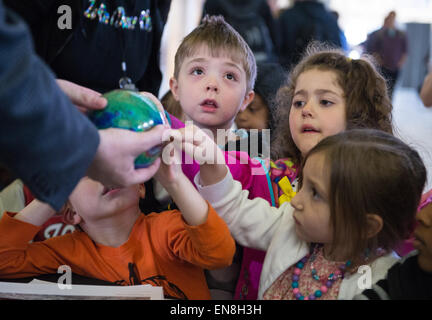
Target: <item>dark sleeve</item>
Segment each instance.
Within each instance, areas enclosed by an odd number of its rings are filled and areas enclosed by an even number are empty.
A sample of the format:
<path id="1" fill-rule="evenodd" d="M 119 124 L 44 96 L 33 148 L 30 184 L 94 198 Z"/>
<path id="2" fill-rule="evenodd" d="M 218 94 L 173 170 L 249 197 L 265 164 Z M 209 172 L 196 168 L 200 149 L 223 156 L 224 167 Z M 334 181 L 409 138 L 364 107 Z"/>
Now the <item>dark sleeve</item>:
<path id="1" fill-rule="evenodd" d="M 5 6 L 11 9 L 25 20 L 27 24 L 31 26 L 36 25 L 40 23 L 42 19 L 46 19 L 47 16 L 55 0 L 3 0 Z"/>
<path id="2" fill-rule="evenodd" d="M 377 283 L 373 285 L 371 289 L 367 289 L 365 290 L 360 294 L 354 297 L 354 300 L 390 300 L 389 293 L 388 295 L 389 290 L 388 281 L 387 279 L 382 279 L 377 282 Z"/>
<path id="3" fill-rule="evenodd" d="M 0 161 L 15 172 L 33 192 L 36 198 L 48 203 L 55 209 L 59 210 L 79 180 L 85 173 L 95 154 L 99 141 L 99 136 L 97 130 L 84 115 L 80 113 L 58 87 L 52 74 L 47 67 L 35 54 L 31 42 L 31 37 L 27 27 L 19 17 L 8 9 L 0 1 L 0 143 Z"/>
<path id="4" fill-rule="evenodd" d="M 300 15 L 292 15 L 290 9 L 285 9 L 280 15 L 277 20 L 277 26 L 280 39 L 284 39 L 279 42 L 278 55 L 281 63 L 286 70 L 290 69 L 291 65 L 295 55 L 295 37 L 294 35 L 296 26 L 301 24 L 301 19 Z"/>
<path id="5" fill-rule="evenodd" d="M 162 21 L 164 25 L 166 24 L 168 17 L 170 9 L 171 4 L 171 0 L 158 0 L 157 2 L 158 6 L 158 10 L 159 10 Z"/>
<path id="6" fill-rule="evenodd" d="M 366 40 L 365 43 L 365 49 L 367 53 L 371 54 L 377 51 L 376 41 L 378 33 L 378 31 L 374 31 L 368 35 Z"/>
<path id="7" fill-rule="evenodd" d="M 278 21 L 274 18 L 271 12 L 270 6 L 268 5 L 267 1 L 263 0 L 261 4 L 259 11 L 259 13 L 263 18 L 265 22 L 268 27 L 270 35 L 271 38 L 275 47 L 275 51 L 278 52 L 280 47 L 281 39 L 279 34 L 277 25 Z"/>

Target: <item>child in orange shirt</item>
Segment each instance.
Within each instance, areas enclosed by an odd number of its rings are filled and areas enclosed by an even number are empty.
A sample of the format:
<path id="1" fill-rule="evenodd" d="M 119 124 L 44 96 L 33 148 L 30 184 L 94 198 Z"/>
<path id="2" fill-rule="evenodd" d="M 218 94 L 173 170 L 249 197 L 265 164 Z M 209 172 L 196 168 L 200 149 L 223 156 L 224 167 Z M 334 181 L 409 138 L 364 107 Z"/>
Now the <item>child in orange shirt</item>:
<path id="1" fill-rule="evenodd" d="M 68 265 L 74 274 L 103 280 L 122 285 L 149 284 L 163 286 L 165 297 L 176 299 L 211 299 L 204 275 L 203 269 L 221 268 L 231 264 L 235 249 L 234 241 L 225 223 L 199 194 L 178 166 L 170 166 L 162 163 L 156 177 L 173 198 L 180 210 L 167 211 L 157 214 L 143 215 L 139 209 L 139 198 L 144 196 L 145 190 L 141 184 L 121 189 L 108 189 L 98 182 L 86 177 L 81 180 L 71 195 L 63 210 L 65 221 L 80 226 L 75 232 L 40 242 L 29 243 L 46 220 L 53 216 L 56 212 L 48 205 L 35 200 L 14 216 L 10 213 L 4 214 L 0 222 L 0 278 L 17 278 L 34 276 L 57 272 L 59 265 Z"/>

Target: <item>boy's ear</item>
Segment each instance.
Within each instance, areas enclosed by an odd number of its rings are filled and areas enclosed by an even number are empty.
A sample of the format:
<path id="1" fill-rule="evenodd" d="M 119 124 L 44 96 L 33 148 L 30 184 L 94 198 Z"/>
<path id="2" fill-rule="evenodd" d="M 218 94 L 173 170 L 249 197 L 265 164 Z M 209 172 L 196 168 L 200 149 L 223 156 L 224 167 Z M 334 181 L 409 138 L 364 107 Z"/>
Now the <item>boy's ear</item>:
<path id="1" fill-rule="evenodd" d="M 368 228 L 367 231 L 367 237 L 370 238 L 374 237 L 375 236 L 382 230 L 383 224 L 383 220 L 380 215 L 374 214 L 367 214 L 367 218 L 366 216 Z"/>
<path id="2" fill-rule="evenodd" d="M 171 77 L 169 81 L 169 86 L 171 90 L 173 96 L 176 101 L 179 101 L 178 94 L 177 96 L 178 88 L 178 83 L 175 77 Z"/>
<path id="3" fill-rule="evenodd" d="M 140 184 L 139 185 L 139 195 L 141 199 L 144 199 L 145 197 L 146 190 L 145 185 L 146 184 L 142 183 Z"/>
<path id="4" fill-rule="evenodd" d="M 248 105 L 252 102 L 255 96 L 255 94 L 253 90 L 250 90 L 245 96 L 243 100 L 242 105 L 239 110 L 240 111 L 244 111 Z"/>
<path id="5" fill-rule="evenodd" d="M 63 207 L 60 212 L 62 213 L 63 220 L 66 224 L 77 225 L 81 222 L 82 218 L 78 215 L 69 201 L 63 206 Z"/>

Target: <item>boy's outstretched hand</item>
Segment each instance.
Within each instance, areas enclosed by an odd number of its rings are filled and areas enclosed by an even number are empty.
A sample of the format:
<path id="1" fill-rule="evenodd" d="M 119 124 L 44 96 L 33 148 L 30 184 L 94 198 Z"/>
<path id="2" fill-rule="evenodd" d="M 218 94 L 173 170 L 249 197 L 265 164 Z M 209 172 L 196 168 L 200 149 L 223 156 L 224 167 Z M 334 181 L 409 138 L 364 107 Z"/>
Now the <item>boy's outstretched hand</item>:
<path id="1" fill-rule="evenodd" d="M 163 141 L 170 141 L 164 147 L 161 156 L 161 163 L 159 168 L 154 177 L 156 179 L 167 189 L 172 184 L 178 183 L 179 179 L 185 178 L 181 166 L 182 138 L 181 134 L 176 130 L 167 130 L 164 134 Z"/>
<path id="2" fill-rule="evenodd" d="M 209 136 L 201 129 L 194 125 L 190 125 L 178 130 L 182 135 L 183 149 L 187 155 L 188 155 L 201 165 L 208 164 L 225 164 L 225 160 L 223 152 L 210 136 Z"/>
<path id="3" fill-rule="evenodd" d="M 200 164 L 200 183 L 204 186 L 215 184 L 220 181 L 226 176 L 227 170 L 224 153 L 214 141 L 214 140 L 207 135 L 203 130 L 193 125 L 178 130 L 182 133 L 183 143 L 183 150 L 194 160 Z"/>
<path id="4" fill-rule="evenodd" d="M 208 206 L 207 202 L 202 197 L 181 170 L 182 140 L 182 134 L 177 130 L 170 130 L 170 138 L 164 135 L 164 141 L 170 141 L 163 149 L 161 159 L 161 164 L 158 171 L 154 177 L 158 180 L 172 197 L 187 224 L 195 226 L 203 223 L 207 220 Z"/>

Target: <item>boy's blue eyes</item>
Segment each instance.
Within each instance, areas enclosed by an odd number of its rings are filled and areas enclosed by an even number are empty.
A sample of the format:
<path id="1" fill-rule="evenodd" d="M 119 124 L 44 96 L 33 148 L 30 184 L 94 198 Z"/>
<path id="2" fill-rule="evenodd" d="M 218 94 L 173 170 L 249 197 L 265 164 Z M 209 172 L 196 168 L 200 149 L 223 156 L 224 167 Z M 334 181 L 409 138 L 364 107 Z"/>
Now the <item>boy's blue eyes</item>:
<path id="1" fill-rule="evenodd" d="M 201 69 L 193 69 L 192 72 L 192 74 L 196 75 L 200 75 L 204 73 L 203 72 Z"/>
<path id="2" fill-rule="evenodd" d="M 204 71 L 203 70 L 199 68 L 196 68 L 191 71 L 191 74 L 196 75 L 200 75 L 204 74 Z M 235 74 L 231 73 L 228 73 L 224 76 L 229 80 L 236 80 L 236 78 Z"/>
<path id="3" fill-rule="evenodd" d="M 234 74 L 230 74 L 230 73 L 226 75 L 226 78 L 229 80 L 236 80 L 236 76 Z"/>

